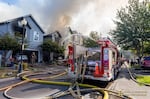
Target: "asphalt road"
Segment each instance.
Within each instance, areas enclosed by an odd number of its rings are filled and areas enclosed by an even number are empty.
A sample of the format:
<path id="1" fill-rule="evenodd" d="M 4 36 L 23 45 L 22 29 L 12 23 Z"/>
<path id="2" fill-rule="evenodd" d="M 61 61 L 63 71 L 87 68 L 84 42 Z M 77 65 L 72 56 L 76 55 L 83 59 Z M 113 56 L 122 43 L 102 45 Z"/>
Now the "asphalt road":
<path id="1" fill-rule="evenodd" d="M 48 85 L 33 83 L 29 82 L 31 83 L 26 83 L 13 88 L 7 92 L 7 96 L 8 95 L 14 98 L 27 99 L 42 99 L 46 97 L 48 97 L 53 94 L 62 91 L 60 92 L 67 90 L 68 90 L 69 87 L 67 86 L 62 86 Z M 49 71 L 49 73 L 47 74 L 38 75 L 34 76 L 30 76 L 30 78 L 34 78 L 41 77 L 49 76 L 54 74 L 58 74 L 66 69 L 66 68 L 59 66 L 57 67 L 55 67 L 45 68 L 46 73 L 47 72 Z M 0 88 L 17 83 L 21 81 L 19 78 L 10 78 L 8 79 L 1 79 L 0 82 Z M 92 92 L 91 91 L 87 92 L 81 93 L 84 94 L 84 98 L 89 99 L 94 99 L 94 98 L 99 96 L 99 99 L 103 98 L 98 95 L 101 95 L 96 93 L 98 92 Z M 89 84 L 93 84 L 97 86 L 105 88 L 106 87 L 108 83 L 104 82 L 94 81 L 85 80 L 84 83 Z M 70 95 L 66 95 L 68 96 L 63 96 L 57 99 L 75 99 Z M 66 77 L 68 76 L 62 76 L 64 77 L 59 78 L 59 81 L 66 81 L 69 80 L 67 81 L 71 80 Z M 8 98 L 4 97 L 3 92 L 4 91 L 0 91 L 0 99 L 6 99 Z"/>
<path id="2" fill-rule="evenodd" d="M 53 94 L 60 91 L 64 91 L 67 90 L 67 87 L 62 86 L 48 85 L 40 84 L 32 83 L 28 83 L 23 85 L 22 85 L 14 88 L 7 93 L 9 95 L 13 97 L 28 99 L 40 99 L 45 98 L 45 97 Z"/>
<path id="3" fill-rule="evenodd" d="M 53 94 L 62 91 L 60 92 L 68 90 L 69 86 L 48 85 L 42 84 L 33 83 L 29 82 L 30 83 L 26 83 L 15 87 L 8 91 L 7 94 L 8 95 L 14 98 L 27 99 L 42 99 L 46 97 L 48 97 Z M 46 76 L 50 76 L 52 74 L 58 74 L 60 72 L 64 71 L 65 68 L 63 67 L 59 67 L 60 66 L 53 68 L 54 67 L 48 68 L 46 68 L 46 72 L 49 71 L 51 71 L 47 74 L 45 74 L 36 76 L 32 76 L 29 78 L 41 77 Z M 3 87 L 17 83 L 21 81 L 19 78 L 11 78 L 7 79 L 0 79 L 0 88 L 4 88 Z M 86 97 L 90 97 L 89 99 L 93 99 L 93 95 L 94 96 L 96 95 L 87 94 L 90 92 L 85 92 L 81 94 L 84 94 L 87 99 L 89 98 Z M 70 95 L 66 95 L 68 96 L 64 96 L 57 99 L 75 99 Z M 0 91 L 0 99 L 6 99 L 8 98 L 4 97 L 3 92 L 5 91 Z M 64 78 L 67 76 L 61 77 L 63 78 L 58 80 L 62 81 L 68 81 Z M 94 94 L 96 93 L 91 93 Z"/>
<path id="4" fill-rule="evenodd" d="M 11 77 L 13 78 L 10 78 L 0 79 L 0 88 L 13 84 L 17 83 L 21 81 L 19 78 Z"/>
<path id="5" fill-rule="evenodd" d="M 31 83 L 26 83 L 22 85 L 20 85 L 11 89 L 11 90 L 7 92 L 7 96 L 8 95 L 14 98 L 27 99 L 43 99 L 50 96 L 50 95 L 54 95 L 52 94 L 62 91 L 60 92 L 68 90 L 69 86 L 48 85 L 42 84 L 33 83 L 29 82 Z M 85 95 L 83 96 L 87 98 L 85 99 L 94 99 L 94 97 L 99 97 L 97 96 L 101 94 L 96 94 L 96 92 L 92 92 L 92 94 L 91 91 L 89 91 L 87 92 L 81 93 Z M 68 96 L 63 96 L 57 99 L 75 99 L 70 95 L 66 95 Z M 0 99 L 7 99 L 7 98 L 3 96 L 3 91 L 1 91 L 0 94 Z M 18 82 L 18 80 L 16 79 L 12 79 L 12 81 L 17 80 L 15 81 Z M 5 81 L 5 83 L 7 83 L 12 82 L 10 81 Z M 89 94 L 90 92 L 91 94 Z M 99 99 L 101 99 L 100 97 Z"/>
<path id="6" fill-rule="evenodd" d="M 29 82 L 31 83 L 26 83 L 13 88 L 7 92 L 7 94 L 13 97 L 19 98 L 30 99 L 40 99 L 55 93 L 55 92 L 67 90 L 68 88 L 69 87 L 61 86 L 48 85 L 40 84 L 33 83 Z M 0 88 L 1 88 L 17 83 L 21 81 L 19 78 L 9 78 L 7 79 L 0 79 Z M 63 70 L 67 68 L 65 68 L 62 66 L 58 66 L 54 68 L 53 67 L 41 68 L 41 70 L 49 71 L 52 72 L 46 75 L 42 75 L 42 76 L 40 75 L 39 77 L 46 76 L 50 76 L 51 73 L 56 74 L 60 72 L 65 71 Z M 4 97 L 3 92 L 5 91 L 0 91 L 0 99 L 8 99 Z M 33 78 L 32 76 L 31 78 Z"/>
<path id="7" fill-rule="evenodd" d="M 13 97 L 27 99 L 41 99 L 49 96 L 54 94 L 54 93 L 67 90 L 69 88 L 68 86 L 48 85 L 33 83 L 29 82 L 31 83 L 26 83 L 22 85 L 20 85 L 14 88 L 7 92 L 7 94 Z M 122 93 L 130 96 L 134 99 L 149 99 L 150 95 L 150 87 L 142 86 L 137 84 L 133 81 L 130 78 L 126 68 L 123 66 L 121 70 L 119 75 L 118 76 L 117 80 L 116 80 L 110 85 L 109 89 L 122 92 Z M 1 79 L 0 82 L 0 88 L 22 81 L 20 79 L 12 78 L 8 79 Z M 53 67 L 45 69 L 47 70 L 45 71 L 50 71 L 48 76 L 54 73 L 55 74 L 59 73 L 59 71 L 62 71 L 66 68 L 59 66 L 54 68 Z M 100 87 L 104 87 L 103 88 L 107 87 L 107 84 L 109 83 L 94 81 L 85 80 L 84 83 L 90 84 L 94 84 Z M 88 94 L 88 92 L 86 93 L 84 93 L 86 99 L 93 99 L 95 98 L 91 96 L 96 96 L 96 93 L 93 94 L 95 95 Z M 57 99 L 74 99 L 71 95 L 67 95 L 59 98 Z M 8 99 L 3 96 L 3 91 L 0 91 L 0 99 Z M 45 73 L 44 75 L 32 76 L 30 77 L 32 78 L 37 77 L 41 76 L 39 77 L 47 76 Z M 112 95 L 110 99 L 120 99 L 113 96 Z M 63 79 L 66 77 L 62 77 L 61 81 L 65 81 Z"/>
<path id="8" fill-rule="evenodd" d="M 12 78 L 0 79 L 0 88 L 6 87 L 6 86 L 14 84 L 20 82 L 21 80 L 17 78 L 13 77 Z M 8 99 L 3 96 L 3 91 L 0 91 L 0 99 Z"/>

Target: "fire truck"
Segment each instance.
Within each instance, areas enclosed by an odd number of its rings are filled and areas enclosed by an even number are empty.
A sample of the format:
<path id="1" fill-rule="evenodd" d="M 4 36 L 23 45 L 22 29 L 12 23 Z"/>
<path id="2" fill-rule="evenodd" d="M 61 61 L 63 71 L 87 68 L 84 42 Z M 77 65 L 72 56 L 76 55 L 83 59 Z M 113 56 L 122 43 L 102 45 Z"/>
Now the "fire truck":
<path id="1" fill-rule="evenodd" d="M 96 48 L 85 48 L 80 45 L 73 44 L 68 45 L 68 66 L 69 64 L 68 71 L 68 75 L 74 77 L 78 77 L 84 79 L 90 79 L 94 80 L 107 81 L 115 80 L 118 73 L 120 69 L 121 63 L 120 65 L 119 57 L 119 53 L 117 49 L 117 46 L 108 38 L 103 38 L 97 41 L 98 47 Z M 82 47 L 82 52 L 81 50 Z"/>

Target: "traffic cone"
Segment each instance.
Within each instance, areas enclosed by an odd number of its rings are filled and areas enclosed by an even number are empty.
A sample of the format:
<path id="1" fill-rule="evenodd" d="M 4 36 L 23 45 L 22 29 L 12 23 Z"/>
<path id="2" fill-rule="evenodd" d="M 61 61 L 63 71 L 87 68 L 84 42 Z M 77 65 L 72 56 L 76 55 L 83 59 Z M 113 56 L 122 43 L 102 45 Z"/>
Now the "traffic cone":
<path id="1" fill-rule="evenodd" d="M 100 77 L 101 76 L 100 73 L 100 69 L 98 65 L 98 63 L 96 63 L 95 68 L 94 77 Z"/>

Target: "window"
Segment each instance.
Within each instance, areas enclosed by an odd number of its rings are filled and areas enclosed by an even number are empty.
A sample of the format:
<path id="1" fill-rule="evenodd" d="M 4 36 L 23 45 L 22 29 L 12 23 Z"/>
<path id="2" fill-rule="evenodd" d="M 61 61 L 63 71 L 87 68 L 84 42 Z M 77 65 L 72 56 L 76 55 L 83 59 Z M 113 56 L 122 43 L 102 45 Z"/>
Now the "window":
<path id="1" fill-rule="evenodd" d="M 36 31 L 34 31 L 33 34 L 33 41 L 39 41 L 39 33 Z"/>
<path id="2" fill-rule="evenodd" d="M 88 52 L 89 55 L 88 58 L 89 61 L 100 61 L 100 52 L 92 51 L 94 52 Z"/>

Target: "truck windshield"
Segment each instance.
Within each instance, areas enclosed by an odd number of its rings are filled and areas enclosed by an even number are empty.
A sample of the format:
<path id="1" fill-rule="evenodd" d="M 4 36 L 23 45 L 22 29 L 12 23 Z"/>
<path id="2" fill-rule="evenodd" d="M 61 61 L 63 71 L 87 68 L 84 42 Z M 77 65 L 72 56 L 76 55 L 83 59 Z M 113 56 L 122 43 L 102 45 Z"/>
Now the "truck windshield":
<path id="1" fill-rule="evenodd" d="M 91 53 L 90 51 L 87 59 L 89 61 L 100 61 L 100 52 L 92 51 Z"/>

